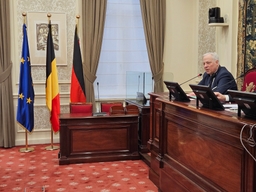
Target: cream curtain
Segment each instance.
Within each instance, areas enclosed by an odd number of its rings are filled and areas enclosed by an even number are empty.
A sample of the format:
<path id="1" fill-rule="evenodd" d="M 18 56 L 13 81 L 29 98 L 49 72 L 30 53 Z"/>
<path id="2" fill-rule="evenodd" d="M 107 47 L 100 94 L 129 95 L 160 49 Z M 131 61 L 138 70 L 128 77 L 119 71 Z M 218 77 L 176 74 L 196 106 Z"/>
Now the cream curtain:
<path id="1" fill-rule="evenodd" d="M 101 50 L 103 36 L 107 4 L 107 0 L 82 0 L 82 15 L 83 37 L 83 53 L 82 51 L 83 59 L 83 65 L 85 84 L 87 102 L 91 102 L 95 104 L 95 100 L 94 89 L 93 84 L 96 78 L 96 74 Z M 95 106 L 94 109 L 95 111 Z"/>
<path id="2" fill-rule="evenodd" d="M 4 147 L 6 148 L 15 146 L 15 128 L 14 107 L 13 101 L 12 82 L 11 72 L 12 66 L 11 60 L 10 33 L 10 8 L 9 1 L 1 0 L 0 3 L 0 60 L 0 115 L 0 147 Z"/>
<path id="3" fill-rule="evenodd" d="M 140 0 L 141 9 L 143 21 L 147 47 L 150 65 L 154 80 L 154 92 L 161 92 L 164 90 L 163 87 L 163 77 L 164 65 L 163 61 L 164 47 L 165 32 L 166 12 L 166 0 Z"/>

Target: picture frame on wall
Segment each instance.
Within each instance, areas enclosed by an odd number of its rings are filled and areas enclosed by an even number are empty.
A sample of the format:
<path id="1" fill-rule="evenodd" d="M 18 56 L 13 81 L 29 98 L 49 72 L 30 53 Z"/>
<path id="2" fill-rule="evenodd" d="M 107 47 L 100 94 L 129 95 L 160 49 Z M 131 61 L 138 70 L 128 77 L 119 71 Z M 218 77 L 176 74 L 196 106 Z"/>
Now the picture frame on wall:
<path id="1" fill-rule="evenodd" d="M 31 65 L 34 66 L 42 66 L 46 65 L 46 51 L 47 45 L 48 27 L 49 21 L 47 16 L 48 12 L 27 12 L 27 29 L 30 53 Z M 67 38 L 66 17 L 66 13 L 58 13 L 52 12 L 50 17 L 52 28 L 52 35 L 54 47 L 57 66 L 62 65 L 67 65 Z"/>

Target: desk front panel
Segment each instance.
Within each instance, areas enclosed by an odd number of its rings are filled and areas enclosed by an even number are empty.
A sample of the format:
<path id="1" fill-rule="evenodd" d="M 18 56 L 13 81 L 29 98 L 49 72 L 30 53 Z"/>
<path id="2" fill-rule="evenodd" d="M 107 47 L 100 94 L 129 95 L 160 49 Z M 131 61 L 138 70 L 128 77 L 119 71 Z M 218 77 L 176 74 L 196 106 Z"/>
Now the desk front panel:
<path id="1" fill-rule="evenodd" d="M 124 160 L 139 159 L 138 148 L 138 135 L 137 131 L 138 127 L 138 116 L 131 115 L 127 116 L 123 116 L 91 117 L 84 117 L 74 118 L 74 116 L 62 115 L 60 118 L 61 125 L 60 132 L 60 164 L 78 163 L 85 162 L 94 162 L 105 161 Z"/>
<path id="2" fill-rule="evenodd" d="M 255 121 L 237 117 L 236 115 L 225 111 L 216 111 L 205 109 L 198 109 L 191 103 L 185 103 L 169 101 L 160 97 L 158 98 L 153 95 L 152 99 L 157 106 L 153 106 L 152 117 L 151 123 L 152 141 L 156 141 L 157 136 L 159 135 L 159 148 L 155 148 L 151 146 L 151 151 L 154 155 L 151 160 L 151 168 L 149 178 L 159 187 L 162 192 L 181 191 L 255 191 L 256 176 L 255 173 L 256 168 L 255 163 L 243 147 L 240 141 L 240 132 L 243 126 L 247 124 L 243 137 L 244 142 L 249 137 L 250 125 L 256 123 Z M 251 153 L 255 156 L 255 147 L 251 147 L 245 142 L 246 146 Z M 254 128 L 253 138 L 256 138 L 256 132 Z M 158 131 L 159 129 L 159 133 L 154 133 Z"/>

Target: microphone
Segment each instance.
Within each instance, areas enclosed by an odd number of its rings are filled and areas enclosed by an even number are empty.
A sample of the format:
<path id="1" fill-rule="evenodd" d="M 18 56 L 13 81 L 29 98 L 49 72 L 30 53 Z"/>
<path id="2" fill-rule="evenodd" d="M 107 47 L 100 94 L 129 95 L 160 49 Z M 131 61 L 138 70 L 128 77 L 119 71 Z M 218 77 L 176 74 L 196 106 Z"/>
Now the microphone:
<path id="1" fill-rule="evenodd" d="M 152 75 L 152 92 L 154 92 L 154 77 Z"/>
<path id="2" fill-rule="evenodd" d="M 240 76 L 235 79 L 233 79 L 230 81 L 222 85 L 220 85 L 219 88 L 227 85 L 233 82 L 234 81 L 235 81 L 240 78 L 244 76 L 246 74 L 241 74 Z M 217 88 L 218 88 L 218 86 L 216 86 L 212 88 L 212 92 L 213 91 Z"/>
<path id="3" fill-rule="evenodd" d="M 196 76 L 180 84 L 181 85 L 182 85 L 198 77 L 202 76 L 202 73 L 201 73 Z"/>
<path id="4" fill-rule="evenodd" d="M 97 86 L 98 98 L 98 103 L 100 106 L 99 95 L 99 82 L 97 82 Z M 99 113 L 100 111 L 100 107 L 98 107 Z"/>
<path id="5" fill-rule="evenodd" d="M 139 93 L 140 81 L 140 74 L 138 77 L 138 91 Z"/>

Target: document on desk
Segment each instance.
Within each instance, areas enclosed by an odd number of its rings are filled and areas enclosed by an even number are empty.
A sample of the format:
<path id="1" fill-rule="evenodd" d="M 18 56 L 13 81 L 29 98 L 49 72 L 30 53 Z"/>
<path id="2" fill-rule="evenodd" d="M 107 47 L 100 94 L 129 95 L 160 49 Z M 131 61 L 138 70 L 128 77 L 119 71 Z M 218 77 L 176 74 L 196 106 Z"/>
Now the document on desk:
<path id="1" fill-rule="evenodd" d="M 223 104 L 223 105 L 225 109 L 225 110 L 230 111 L 237 111 L 238 107 L 238 105 L 236 104 Z"/>
<path id="2" fill-rule="evenodd" d="M 198 97 L 195 96 L 189 96 L 190 100 L 194 100 Z"/>

